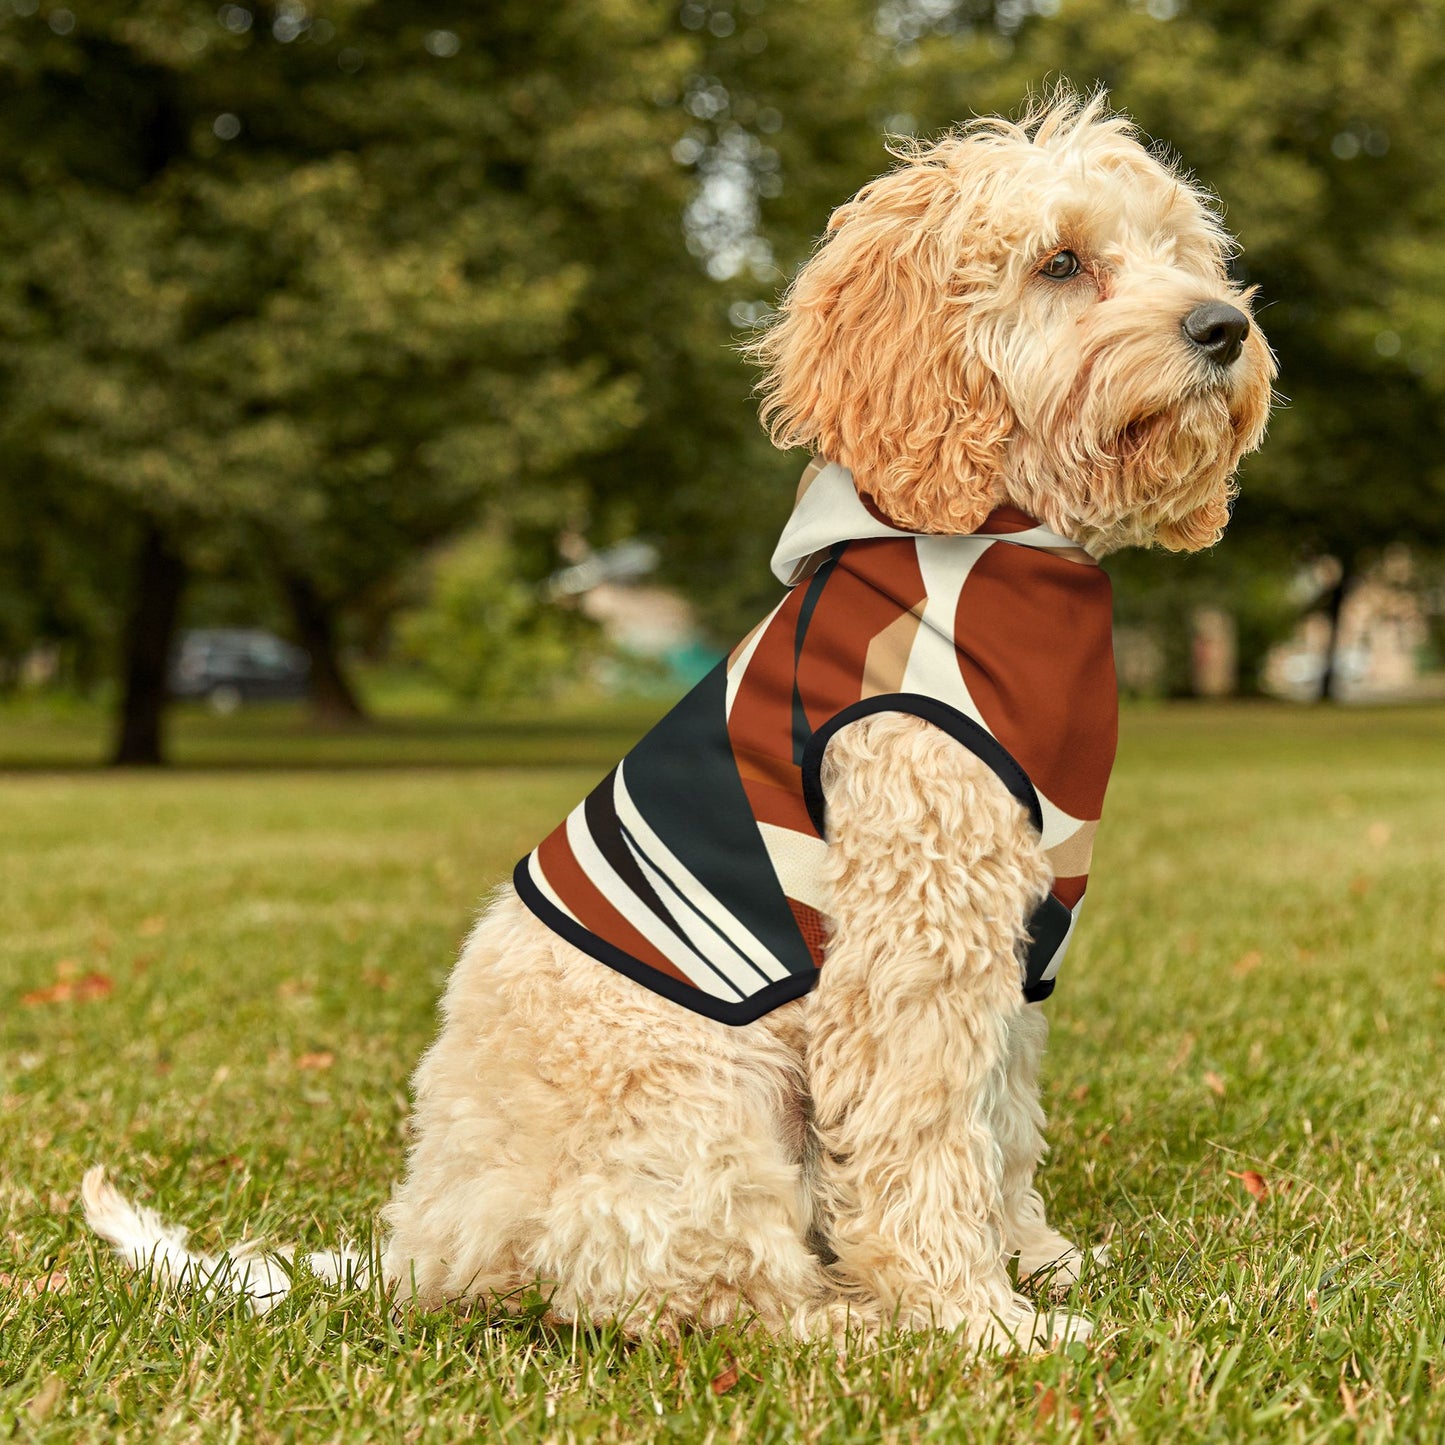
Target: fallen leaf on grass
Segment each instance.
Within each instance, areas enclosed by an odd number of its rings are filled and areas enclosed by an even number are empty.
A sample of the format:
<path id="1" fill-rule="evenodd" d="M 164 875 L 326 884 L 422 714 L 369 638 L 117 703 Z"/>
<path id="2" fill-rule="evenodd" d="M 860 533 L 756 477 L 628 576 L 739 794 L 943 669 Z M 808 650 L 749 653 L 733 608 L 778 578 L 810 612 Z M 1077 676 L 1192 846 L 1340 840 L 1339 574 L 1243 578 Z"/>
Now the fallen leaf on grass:
<path id="1" fill-rule="evenodd" d="M 1269 1184 L 1257 1171 L 1251 1170 L 1239 1171 L 1228 1171 L 1230 1177 L 1239 1180 L 1246 1191 L 1256 1200 L 1263 1200 L 1269 1192 Z"/>
<path id="2" fill-rule="evenodd" d="M 330 1069 L 334 1062 L 334 1054 L 329 1051 L 318 1051 L 304 1054 L 296 1058 L 295 1063 L 296 1069 L 320 1071 Z"/>
<path id="3" fill-rule="evenodd" d="M 24 1006 L 34 1006 L 75 1001 L 89 1001 L 107 996 L 113 991 L 114 983 L 108 975 L 92 972 L 79 977 L 60 977 L 53 985 L 23 994 L 20 1002 Z"/>
<path id="4" fill-rule="evenodd" d="M 46 1294 L 56 1295 L 69 1292 L 70 1284 L 66 1270 L 62 1268 L 43 1276 L 29 1278 L 0 1271 L 0 1290 L 13 1289 L 26 1298 L 37 1298 Z"/>
<path id="5" fill-rule="evenodd" d="M 1185 1033 L 1175 1054 L 1166 1066 L 1168 1072 L 1172 1073 L 1177 1071 L 1190 1057 L 1195 1046 L 1195 1036 L 1191 1033 Z"/>
<path id="6" fill-rule="evenodd" d="M 1434 986 L 1438 988 L 1445 989 L 1445 972 L 1435 974 L 1433 981 Z"/>
<path id="7" fill-rule="evenodd" d="M 1379 848 L 1384 847 L 1390 840 L 1392 832 L 1391 827 L 1387 822 L 1378 821 L 1371 824 L 1366 830 L 1367 841 L 1374 847 Z"/>
<path id="8" fill-rule="evenodd" d="M 1359 1416 L 1356 1396 L 1343 1377 L 1339 1384 L 1339 1392 L 1341 1401 L 1346 1417 L 1352 1421 L 1358 1420 Z"/>
<path id="9" fill-rule="evenodd" d="M 364 970 L 361 975 L 362 982 L 368 986 L 382 992 L 388 992 L 394 987 L 394 981 L 391 975 L 384 970 L 372 968 Z"/>
<path id="10" fill-rule="evenodd" d="M 168 921 L 162 916 L 151 916 L 141 921 L 137 928 L 138 934 L 144 937 L 157 937 L 165 931 Z"/>
<path id="11" fill-rule="evenodd" d="M 1258 950 L 1250 950 L 1241 956 L 1233 965 L 1232 972 L 1239 977 L 1244 977 L 1259 967 L 1264 962 L 1262 953 Z"/>
<path id="12" fill-rule="evenodd" d="M 64 1395 L 65 1385 L 61 1377 L 51 1373 L 28 1403 L 27 1412 L 32 1423 L 41 1423 L 48 1419 Z"/>
<path id="13" fill-rule="evenodd" d="M 739 1370 L 735 1359 L 729 1356 L 729 1362 L 726 1368 L 713 1378 L 711 1382 L 711 1389 L 714 1394 L 720 1396 L 730 1391 L 737 1385 L 739 1378 Z"/>
<path id="14" fill-rule="evenodd" d="M 1054 1423 L 1058 1406 L 1058 1395 L 1053 1387 L 1036 1386 L 1036 1398 L 1035 1421 L 1036 1427 Z M 1071 1424 L 1079 1424 L 1083 1417 L 1082 1407 L 1076 1403 L 1069 1405 L 1067 1414 Z M 1096 1415 L 1096 1425 L 1102 1421 L 1102 1415 Z"/>
<path id="15" fill-rule="evenodd" d="M 1223 1098 L 1226 1094 L 1226 1084 L 1224 1078 L 1213 1070 L 1204 1072 L 1203 1081 L 1207 1088 L 1217 1096 Z"/>

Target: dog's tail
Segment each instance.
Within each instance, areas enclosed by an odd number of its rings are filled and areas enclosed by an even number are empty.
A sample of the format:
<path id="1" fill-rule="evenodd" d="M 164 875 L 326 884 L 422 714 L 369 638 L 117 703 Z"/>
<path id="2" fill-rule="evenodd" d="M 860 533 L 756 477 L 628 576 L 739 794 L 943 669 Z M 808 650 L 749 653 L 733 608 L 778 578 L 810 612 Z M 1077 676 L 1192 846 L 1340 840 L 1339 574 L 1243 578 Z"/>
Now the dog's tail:
<path id="1" fill-rule="evenodd" d="M 295 1252 L 291 1247 L 268 1250 L 254 1242 L 214 1255 L 197 1254 L 187 1248 L 187 1230 L 167 1223 L 152 1209 L 132 1204 L 107 1180 L 105 1166 L 97 1165 L 88 1170 L 82 1181 L 81 1197 L 86 1222 L 128 1265 L 171 1287 L 201 1291 L 206 1298 L 232 1296 L 244 1298 L 254 1314 L 264 1314 L 285 1298 L 291 1286 Z M 363 1285 L 370 1279 L 370 1260 L 351 1248 L 305 1255 L 310 1271 L 329 1283 Z"/>

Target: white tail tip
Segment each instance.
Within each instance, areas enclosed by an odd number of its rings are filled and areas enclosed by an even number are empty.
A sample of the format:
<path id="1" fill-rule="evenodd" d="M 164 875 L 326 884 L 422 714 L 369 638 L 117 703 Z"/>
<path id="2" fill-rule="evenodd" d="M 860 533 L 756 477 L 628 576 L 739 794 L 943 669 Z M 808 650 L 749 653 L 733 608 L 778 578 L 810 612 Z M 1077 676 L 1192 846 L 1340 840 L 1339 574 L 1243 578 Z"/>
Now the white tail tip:
<path id="1" fill-rule="evenodd" d="M 131 1267 L 171 1286 L 199 1289 L 207 1298 L 228 1295 L 244 1297 L 253 1312 L 263 1315 L 283 1299 L 290 1290 L 290 1248 L 274 1252 L 261 1251 L 254 1243 L 212 1257 L 187 1250 L 187 1230 L 167 1223 L 154 1210 L 132 1204 L 108 1181 L 103 1164 L 86 1171 L 80 1191 L 86 1223 Z M 307 1255 L 310 1270 L 330 1283 L 364 1284 L 369 1274 L 368 1262 L 353 1251 L 344 1249 Z"/>

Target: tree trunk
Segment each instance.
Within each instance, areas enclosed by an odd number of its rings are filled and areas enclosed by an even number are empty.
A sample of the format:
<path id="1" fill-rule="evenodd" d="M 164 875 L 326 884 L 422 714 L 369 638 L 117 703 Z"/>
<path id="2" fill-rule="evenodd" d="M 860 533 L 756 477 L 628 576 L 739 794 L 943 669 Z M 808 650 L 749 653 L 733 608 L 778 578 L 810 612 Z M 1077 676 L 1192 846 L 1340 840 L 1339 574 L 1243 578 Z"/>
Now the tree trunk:
<path id="1" fill-rule="evenodd" d="M 138 552 L 130 612 L 125 630 L 123 693 L 117 738 L 111 761 L 118 766 L 157 766 L 163 763 L 163 720 L 168 697 L 168 669 L 187 572 L 186 564 L 157 526 L 148 524 Z"/>
<path id="2" fill-rule="evenodd" d="M 1340 560 L 1340 575 L 1328 598 L 1326 613 L 1329 629 L 1321 677 L 1318 701 L 1337 701 L 1339 681 L 1337 659 L 1340 637 L 1340 625 L 1344 602 L 1354 579 L 1354 558 L 1343 556 Z"/>
<path id="3" fill-rule="evenodd" d="M 305 576 L 287 571 L 282 579 L 299 643 L 309 655 L 311 663 L 309 686 L 312 708 L 317 721 L 329 726 L 340 726 L 366 721 L 366 714 L 342 666 L 337 649 L 333 610 Z"/>

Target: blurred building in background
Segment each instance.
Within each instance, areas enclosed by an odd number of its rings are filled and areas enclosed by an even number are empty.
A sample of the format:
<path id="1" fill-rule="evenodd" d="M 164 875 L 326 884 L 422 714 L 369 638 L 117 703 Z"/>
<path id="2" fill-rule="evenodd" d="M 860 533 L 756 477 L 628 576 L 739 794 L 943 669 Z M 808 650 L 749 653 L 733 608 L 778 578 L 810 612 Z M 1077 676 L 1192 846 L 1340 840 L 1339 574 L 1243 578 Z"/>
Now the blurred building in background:
<path id="1" fill-rule="evenodd" d="M 1332 647 L 1340 699 L 1359 702 L 1419 700 L 1445 697 L 1445 669 L 1433 651 L 1431 621 L 1434 594 L 1419 579 L 1408 548 L 1398 546 L 1388 549 L 1381 562 L 1354 585 L 1342 602 L 1336 635 L 1332 637 L 1331 618 L 1322 610 L 1311 610 L 1303 616 L 1290 637 L 1269 653 L 1261 678 L 1264 690 L 1276 696 L 1297 700 L 1318 699 Z M 1302 579 L 1302 591 L 1326 594 L 1334 584 L 1335 569 L 1325 564 Z"/>
<path id="2" fill-rule="evenodd" d="M 595 670 L 600 681 L 611 690 L 674 692 L 693 686 L 722 658 L 722 652 L 712 644 L 699 624 L 695 607 L 678 591 L 655 581 L 659 558 L 656 546 L 634 538 L 586 555 L 549 577 L 544 591 L 553 600 L 574 599 L 584 614 L 599 626 L 608 645 Z"/>

